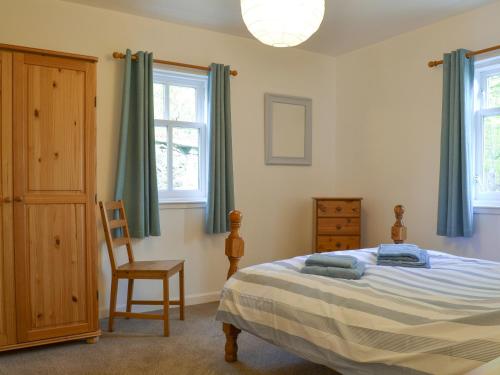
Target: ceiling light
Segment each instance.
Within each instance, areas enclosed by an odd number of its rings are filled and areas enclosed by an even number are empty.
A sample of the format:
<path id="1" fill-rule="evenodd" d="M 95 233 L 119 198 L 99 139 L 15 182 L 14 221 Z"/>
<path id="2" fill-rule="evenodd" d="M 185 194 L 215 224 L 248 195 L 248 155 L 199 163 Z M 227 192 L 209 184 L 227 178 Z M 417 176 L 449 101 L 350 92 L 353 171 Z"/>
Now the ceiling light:
<path id="1" fill-rule="evenodd" d="M 241 9 L 244 22 L 251 34 L 264 44 L 276 47 L 292 47 L 300 44 L 305 41 L 317 31 L 323 19 L 325 10 L 325 0 L 241 0 Z"/>

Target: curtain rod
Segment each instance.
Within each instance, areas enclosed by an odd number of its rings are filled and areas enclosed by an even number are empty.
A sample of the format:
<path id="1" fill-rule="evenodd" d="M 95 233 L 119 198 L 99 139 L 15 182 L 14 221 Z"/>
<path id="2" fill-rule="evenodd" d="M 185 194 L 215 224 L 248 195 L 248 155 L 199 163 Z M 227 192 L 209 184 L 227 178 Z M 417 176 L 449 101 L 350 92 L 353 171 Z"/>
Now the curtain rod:
<path id="1" fill-rule="evenodd" d="M 473 56 L 493 51 L 498 50 L 500 49 L 500 45 L 498 45 L 487 48 L 481 50 L 473 51 L 466 53 L 466 57 L 469 58 Z M 433 61 L 429 61 L 427 65 L 431 68 L 437 66 L 441 64 L 443 64 L 443 60 L 435 60 Z"/>
<path id="2" fill-rule="evenodd" d="M 210 67 L 206 66 L 201 66 L 183 63 L 165 60 L 153 59 L 154 63 L 182 67 L 206 71 L 210 71 Z M 125 58 L 126 55 L 122 53 L 118 52 L 113 52 L 112 56 L 116 59 L 121 59 Z M 237 74 L 239 73 L 235 70 L 230 70 L 230 75 L 235 76 L 239 75 Z M 137 59 L 136 55 L 135 54 L 131 56 L 133 60 Z"/>

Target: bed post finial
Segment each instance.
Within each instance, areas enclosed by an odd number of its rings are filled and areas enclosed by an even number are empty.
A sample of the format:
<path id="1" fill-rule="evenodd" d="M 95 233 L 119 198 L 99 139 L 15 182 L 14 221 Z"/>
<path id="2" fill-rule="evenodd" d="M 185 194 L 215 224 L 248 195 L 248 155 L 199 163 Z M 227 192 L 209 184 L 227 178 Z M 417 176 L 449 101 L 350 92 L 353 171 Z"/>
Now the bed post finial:
<path id="1" fill-rule="evenodd" d="M 396 221 L 391 229 L 391 237 L 394 243 L 399 244 L 405 242 L 407 235 L 407 229 L 403 222 L 403 216 L 405 212 L 404 206 L 400 205 L 396 205 L 394 208 L 395 218 L 396 216 Z"/>
<path id="2" fill-rule="evenodd" d="M 225 253 L 229 260 L 230 266 L 227 275 L 228 280 L 238 269 L 238 264 L 241 258 L 244 254 L 244 241 L 241 237 L 239 231 L 241 225 L 242 215 L 240 211 L 234 210 L 229 213 L 229 217 L 231 229 L 229 236 L 225 239 Z M 225 353 L 225 360 L 228 362 L 235 362 L 237 359 L 237 350 L 238 352 L 237 338 L 241 330 L 229 323 L 223 323 L 223 330 L 226 336 Z"/>
<path id="3" fill-rule="evenodd" d="M 240 211 L 234 210 L 229 213 L 229 217 L 231 229 L 231 231 L 225 242 L 225 253 L 228 258 L 230 263 L 230 267 L 228 271 L 227 278 L 229 279 L 233 274 L 237 272 L 238 268 L 238 264 L 241 258 L 244 254 L 244 242 L 239 233 L 239 230 L 241 225 L 242 215 Z"/>

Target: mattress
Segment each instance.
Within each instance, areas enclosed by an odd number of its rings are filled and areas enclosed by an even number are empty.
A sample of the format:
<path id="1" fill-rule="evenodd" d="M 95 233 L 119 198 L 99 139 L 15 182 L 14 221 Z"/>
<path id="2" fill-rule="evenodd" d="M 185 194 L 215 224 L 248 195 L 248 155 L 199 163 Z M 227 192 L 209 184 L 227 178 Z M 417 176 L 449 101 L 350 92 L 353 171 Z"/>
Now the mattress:
<path id="1" fill-rule="evenodd" d="M 334 252 L 354 256 L 367 264 L 365 275 L 359 280 L 343 280 L 299 273 L 305 262 L 306 256 L 243 268 L 225 283 L 216 319 L 233 325 L 311 361 L 325 365 L 344 374 L 464 374 L 500 356 L 500 263 L 489 261 L 455 256 L 429 249 L 431 269 L 376 266 L 376 249 Z"/>

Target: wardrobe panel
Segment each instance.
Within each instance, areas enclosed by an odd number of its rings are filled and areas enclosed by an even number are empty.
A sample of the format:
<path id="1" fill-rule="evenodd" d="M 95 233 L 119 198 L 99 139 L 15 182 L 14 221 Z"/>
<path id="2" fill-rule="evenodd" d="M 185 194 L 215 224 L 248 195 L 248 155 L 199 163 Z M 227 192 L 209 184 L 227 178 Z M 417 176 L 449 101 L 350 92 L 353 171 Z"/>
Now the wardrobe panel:
<path id="1" fill-rule="evenodd" d="M 85 75 L 83 71 L 36 65 L 27 65 L 27 106 L 26 110 L 28 146 L 27 150 L 28 178 L 28 187 L 30 191 L 84 191 L 85 151 L 84 143 L 85 107 Z"/>
<path id="2" fill-rule="evenodd" d="M 95 196 L 95 64 L 67 58 L 24 53 L 14 53 L 13 63 L 14 85 L 14 115 L 16 126 L 14 130 L 14 219 L 17 336 L 19 342 L 27 342 L 98 331 L 97 310 Z"/>
<path id="3" fill-rule="evenodd" d="M 14 265 L 13 228 L 13 212 L 12 195 L 13 191 L 12 170 L 12 53 L 0 50 L 0 347 L 16 342 Z"/>
<path id="4" fill-rule="evenodd" d="M 86 303 L 87 275 L 85 243 L 85 205 L 63 204 L 54 205 L 31 205 L 27 207 L 28 224 L 27 229 L 27 242 L 30 266 L 29 271 L 30 289 L 32 305 L 31 318 L 31 324 L 33 328 L 44 328 L 87 321 Z"/>

